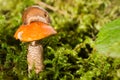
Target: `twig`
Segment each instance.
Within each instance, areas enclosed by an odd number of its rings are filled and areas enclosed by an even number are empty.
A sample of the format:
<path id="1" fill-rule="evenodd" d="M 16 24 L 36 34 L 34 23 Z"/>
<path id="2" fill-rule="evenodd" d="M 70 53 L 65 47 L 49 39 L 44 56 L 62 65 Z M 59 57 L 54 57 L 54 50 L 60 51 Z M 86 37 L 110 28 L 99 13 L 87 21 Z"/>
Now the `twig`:
<path id="1" fill-rule="evenodd" d="M 40 1 L 41 2 L 37 2 L 38 5 L 42 5 L 42 6 L 47 8 L 55 12 L 57 12 L 65 16 L 67 14 L 69 14 L 67 12 L 60 10 L 57 9 L 52 6 L 49 5 L 45 3 Z"/>

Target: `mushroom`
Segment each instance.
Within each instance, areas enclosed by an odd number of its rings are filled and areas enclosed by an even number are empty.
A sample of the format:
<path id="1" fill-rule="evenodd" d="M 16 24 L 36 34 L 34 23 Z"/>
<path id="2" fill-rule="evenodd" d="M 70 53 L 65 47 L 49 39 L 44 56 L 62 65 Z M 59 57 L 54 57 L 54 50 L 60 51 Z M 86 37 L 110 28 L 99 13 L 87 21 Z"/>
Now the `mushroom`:
<path id="1" fill-rule="evenodd" d="M 23 42 L 29 42 L 30 44 L 28 46 L 27 63 L 28 61 L 28 72 L 30 72 L 33 68 L 35 72 L 36 74 L 37 72 L 37 74 L 43 70 L 44 69 L 43 58 L 43 49 L 42 44 L 39 44 L 38 41 L 49 36 L 53 35 L 57 33 L 52 27 L 51 25 L 50 27 L 50 19 L 47 11 L 44 9 L 38 6 L 30 6 L 32 7 L 28 7 L 24 12 L 22 18 L 23 23 L 18 29 L 14 35 L 15 38 L 18 39 Z"/>

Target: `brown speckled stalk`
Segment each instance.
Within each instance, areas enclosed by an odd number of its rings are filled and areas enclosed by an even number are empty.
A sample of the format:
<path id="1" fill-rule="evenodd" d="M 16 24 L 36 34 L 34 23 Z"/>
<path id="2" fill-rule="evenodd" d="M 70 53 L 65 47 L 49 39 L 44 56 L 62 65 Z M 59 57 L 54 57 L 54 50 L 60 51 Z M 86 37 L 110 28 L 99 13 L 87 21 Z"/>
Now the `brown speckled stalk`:
<path id="1" fill-rule="evenodd" d="M 28 72 L 29 72 L 33 69 L 36 73 L 37 74 L 43 70 L 44 69 L 43 58 L 43 49 L 42 45 L 36 43 L 36 41 L 33 41 L 33 43 L 32 41 L 30 45 L 29 43 L 28 50 L 27 58 L 28 66 Z"/>

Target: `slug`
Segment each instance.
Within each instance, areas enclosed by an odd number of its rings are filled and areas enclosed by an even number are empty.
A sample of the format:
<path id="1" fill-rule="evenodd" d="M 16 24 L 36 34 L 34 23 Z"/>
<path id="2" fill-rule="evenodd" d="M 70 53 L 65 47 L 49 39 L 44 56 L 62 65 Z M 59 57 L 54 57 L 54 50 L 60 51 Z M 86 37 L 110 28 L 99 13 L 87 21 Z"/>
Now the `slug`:
<path id="1" fill-rule="evenodd" d="M 33 7 L 28 7 L 23 13 L 22 18 L 23 24 L 26 25 L 30 24 L 32 22 L 38 21 L 48 24 L 50 24 L 51 20 L 50 22 L 50 18 L 47 11 L 44 9 L 38 6 L 31 6 Z"/>

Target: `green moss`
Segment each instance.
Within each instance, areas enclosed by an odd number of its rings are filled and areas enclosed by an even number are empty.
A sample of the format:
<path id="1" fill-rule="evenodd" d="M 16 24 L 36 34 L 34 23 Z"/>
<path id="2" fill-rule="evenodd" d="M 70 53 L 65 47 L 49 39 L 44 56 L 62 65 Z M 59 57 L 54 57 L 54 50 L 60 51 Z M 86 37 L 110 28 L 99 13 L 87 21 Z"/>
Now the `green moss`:
<path id="1" fill-rule="evenodd" d="M 42 1 L 58 10 L 58 11 L 55 12 L 50 9 L 46 8 L 50 14 L 51 19 L 52 21 L 51 25 L 58 31 L 57 35 L 44 39 L 41 43 L 43 44 L 44 48 L 44 63 L 46 67 L 45 67 L 44 71 L 37 75 L 33 72 L 30 74 L 28 74 L 27 69 L 27 63 L 26 59 L 27 49 L 26 43 L 21 43 L 20 41 L 16 40 L 15 40 L 13 36 L 16 30 L 22 23 L 21 18 L 23 10 L 27 7 L 36 4 L 35 2 L 38 2 L 38 0 L 12 0 L 12 2 L 9 0 L 0 0 L 1 9 L 0 10 L 0 79 L 3 80 L 17 80 L 15 79 L 24 80 L 95 80 L 109 80 L 116 79 L 116 80 L 120 78 L 120 60 L 118 57 L 117 59 L 108 57 L 101 55 L 94 51 L 94 40 L 96 39 L 96 35 L 102 26 L 108 22 L 117 18 L 118 18 L 120 13 L 119 8 L 120 8 L 117 2 L 118 0 L 111 1 L 111 0 L 78 0 L 57 0 L 59 1 L 53 0 L 40 0 Z"/>

